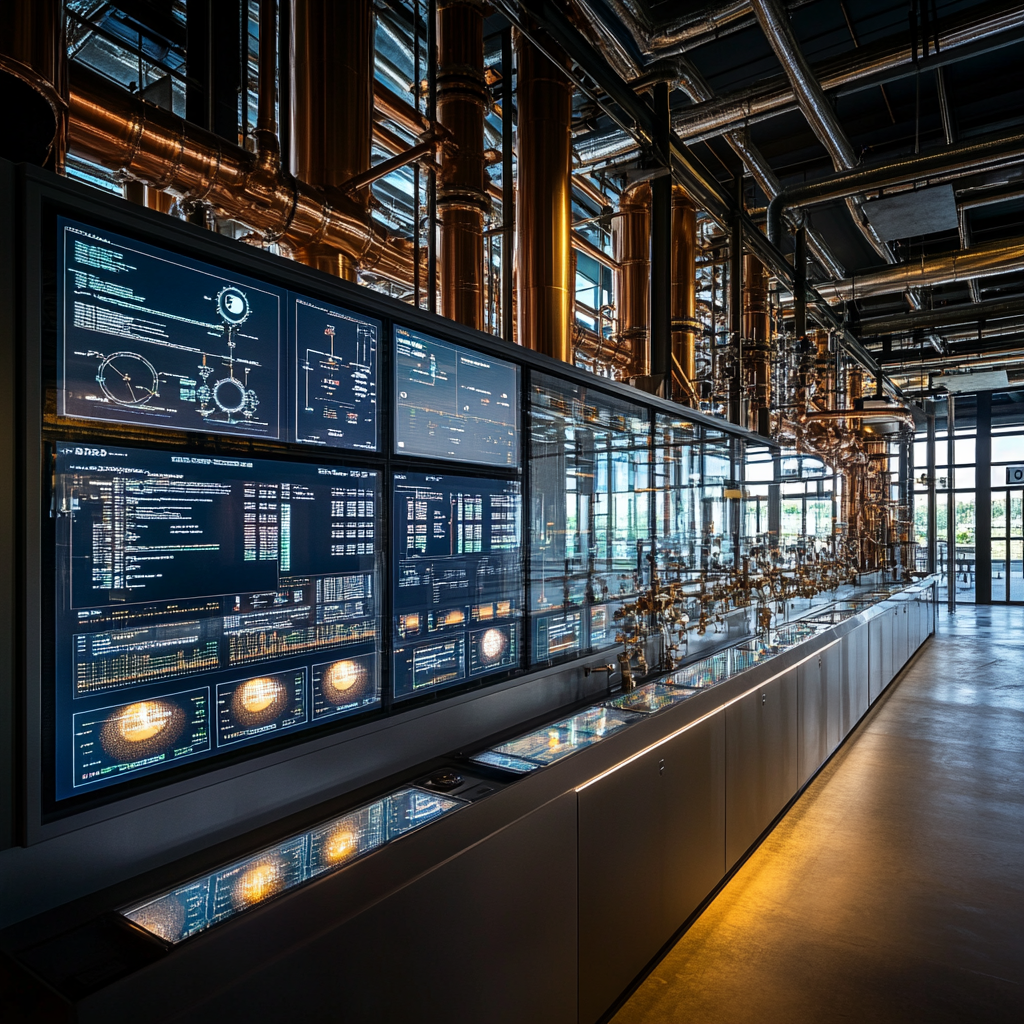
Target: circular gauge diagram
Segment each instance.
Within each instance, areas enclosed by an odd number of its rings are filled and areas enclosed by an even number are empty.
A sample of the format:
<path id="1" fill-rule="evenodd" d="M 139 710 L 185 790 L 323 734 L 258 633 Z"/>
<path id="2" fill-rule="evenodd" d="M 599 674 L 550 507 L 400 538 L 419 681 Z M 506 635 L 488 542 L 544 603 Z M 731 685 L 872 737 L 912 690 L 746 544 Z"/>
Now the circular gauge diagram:
<path id="1" fill-rule="evenodd" d="M 246 408 L 248 399 L 247 391 L 241 383 L 233 378 L 229 377 L 215 382 L 212 389 L 212 397 L 219 409 L 226 413 L 233 414 L 241 412 Z"/>
<path id="2" fill-rule="evenodd" d="M 107 398 L 115 404 L 128 407 L 144 405 L 159 392 L 159 376 L 153 365 L 141 355 L 131 352 L 123 351 L 110 354 L 101 361 L 96 375 L 96 379 Z"/>
<path id="3" fill-rule="evenodd" d="M 232 327 L 242 324 L 250 316 L 250 307 L 245 293 L 235 286 L 226 286 L 219 291 L 216 299 L 217 313 L 226 324 Z"/>

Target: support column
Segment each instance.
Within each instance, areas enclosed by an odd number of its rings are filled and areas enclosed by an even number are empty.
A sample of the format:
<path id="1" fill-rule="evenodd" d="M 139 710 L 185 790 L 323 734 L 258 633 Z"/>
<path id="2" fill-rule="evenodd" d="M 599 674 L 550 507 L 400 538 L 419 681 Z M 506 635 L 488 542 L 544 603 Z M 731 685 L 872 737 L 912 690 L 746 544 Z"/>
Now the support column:
<path id="1" fill-rule="evenodd" d="M 483 221 L 491 206 L 486 191 L 484 155 L 484 119 L 490 100 L 483 69 L 483 6 L 478 0 L 442 0 L 438 4 L 438 25 L 437 120 L 452 133 L 454 146 L 445 149 L 442 177 L 436 201 L 441 220 L 441 314 L 481 331 L 484 327 L 483 250 Z"/>
<path id="2" fill-rule="evenodd" d="M 292 23 L 294 116 L 292 120 L 294 172 L 299 179 L 329 192 L 370 168 L 373 95 L 374 18 L 371 0 L 345 0 L 344 4 L 329 0 L 292 0 Z M 298 261 L 348 280 L 356 280 L 356 264 L 350 256 L 322 243 L 313 243 L 296 252 Z M 369 219 L 369 187 L 350 197 Z"/>
<path id="3" fill-rule="evenodd" d="M 696 210 L 684 187 L 672 185 L 672 222 L 671 235 L 672 257 L 671 320 L 672 342 L 672 397 L 694 406 L 699 404 L 695 389 L 696 366 L 695 361 L 697 332 L 702 328 L 696 317 Z"/>
<path id="4" fill-rule="evenodd" d="M 936 436 L 934 402 L 928 404 L 926 449 L 927 467 L 927 560 L 928 573 L 935 573 L 938 567 L 937 550 L 937 524 L 936 475 Z"/>
<path id="5" fill-rule="evenodd" d="M 524 35 L 516 33 L 518 87 L 518 201 L 516 207 L 518 302 L 518 337 L 520 344 L 570 364 L 573 360 L 570 323 L 573 289 L 570 254 L 571 184 L 571 84 L 563 69 L 534 47 Z"/>
<path id="6" fill-rule="evenodd" d="M 619 266 L 616 295 L 619 319 L 619 336 L 633 354 L 631 376 L 643 376 L 649 373 L 648 352 L 649 327 L 650 283 L 651 271 L 650 256 L 651 187 L 647 182 L 635 185 L 623 192 L 620 198 L 619 217 L 613 221 L 613 245 L 614 257 Z"/>
<path id="7" fill-rule="evenodd" d="M 975 459 L 975 580 L 976 594 L 975 599 L 977 604 L 992 604 L 992 576 L 991 555 L 992 551 L 991 508 L 991 391 L 979 392 L 976 398 L 977 405 Z"/>
<path id="8" fill-rule="evenodd" d="M 743 258 L 743 325 L 742 334 L 745 362 L 749 381 L 751 398 L 750 423 L 743 424 L 763 435 L 769 435 L 769 411 L 771 396 L 771 323 L 768 302 L 768 272 L 756 256 L 746 254 Z"/>
<path id="9" fill-rule="evenodd" d="M 947 607 L 950 614 L 956 613 L 956 543 L 955 504 L 955 396 L 950 392 L 947 396 L 947 565 Z"/>

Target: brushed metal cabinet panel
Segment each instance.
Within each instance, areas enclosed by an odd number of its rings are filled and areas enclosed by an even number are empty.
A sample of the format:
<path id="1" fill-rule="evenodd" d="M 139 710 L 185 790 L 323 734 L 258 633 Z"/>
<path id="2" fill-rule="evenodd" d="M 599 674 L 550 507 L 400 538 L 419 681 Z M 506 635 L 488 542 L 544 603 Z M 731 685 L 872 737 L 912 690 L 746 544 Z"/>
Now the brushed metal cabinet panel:
<path id="1" fill-rule="evenodd" d="M 577 881 L 576 794 L 570 791 L 454 857 L 333 930 L 311 935 L 308 942 L 277 960 L 254 965 L 252 974 L 225 977 L 221 991 L 191 1005 L 186 1015 L 172 1018 L 181 1024 L 222 1024 L 227 1021 L 343 1020 L 348 1024 L 466 1024 L 535 1021 L 575 1024 L 577 1017 Z"/>
<path id="2" fill-rule="evenodd" d="M 717 714 L 579 792 L 579 1021 L 588 1024 L 599 1018 L 722 878 L 725 870 L 725 717 Z"/>
<path id="3" fill-rule="evenodd" d="M 903 600 L 897 607 L 894 622 L 895 626 L 894 637 L 894 675 L 898 673 L 906 663 L 909 657 L 909 617 L 908 612 L 909 602 Z"/>
<path id="4" fill-rule="evenodd" d="M 841 699 L 840 732 L 841 739 L 847 736 L 867 710 L 868 704 L 868 660 L 869 626 L 862 625 L 844 637 L 841 647 Z"/>
<path id="5" fill-rule="evenodd" d="M 770 686 L 754 691 L 728 707 L 725 713 L 726 735 L 726 868 L 731 868 L 761 833 L 770 819 L 766 815 L 768 782 L 764 770 L 767 741 L 762 728 L 762 701 L 767 699 Z"/>
<path id="6" fill-rule="evenodd" d="M 883 664 L 882 654 L 883 644 L 883 625 L 886 620 L 883 614 L 869 621 L 868 626 L 869 634 L 868 655 L 869 677 L 869 703 L 874 703 L 881 691 L 883 684 L 882 680 Z"/>
<path id="7" fill-rule="evenodd" d="M 664 811 L 666 782 L 658 770 L 663 748 L 656 749 L 578 793 L 579 861 L 579 1021 L 584 1024 L 595 1022 L 665 942 L 662 908 L 665 831 Z"/>
<path id="8" fill-rule="evenodd" d="M 832 754 L 838 746 L 840 741 L 842 650 L 846 640 L 842 640 L 837 644 L 833 645 L 822 653 L 822 672 L 826 695 L 826 733 L 825 754 L 826 758 Z"/>
<path id="9" fill-rule="evenodd" d="M 823 657 L 820 655 L 805 662 L 798 669 L 799 686 L 798 695 L 799 719 L 798 786 L 802 786 L 820 766 L 826 758 L 826 690 L 823 669 Z"/>
<path id="10" fill-rule="evenodd" d="M 768 821 L 775 817 L 796 793 L 799 788 L 798 775 L 798 744 L 799 736 L 798 709 L 798 670 L 791 670 L 770 684 L 775 691 L 774 704 L 770 693 L 765 716 L 770 723 L 772 733 L 777 739 L 769 751 L 771 759 L 768 767 L 773 784 L 768 812 Z"/>
<path id="11" fill-rule="evenodd" d="M 763 686 L 726 708 L 726 869 L 731 868 L 797 791 L 798 759 L 798 668 Z"/>
<path id="12" fill-rule="evenodd" d="M 662 747 L 665 762 L 666 834 L 663 907 L 665 912 L 664 930 L 666 940 L 676 931 L 725 875 L 725 715 L 719 714 L 706 720 Z"/>

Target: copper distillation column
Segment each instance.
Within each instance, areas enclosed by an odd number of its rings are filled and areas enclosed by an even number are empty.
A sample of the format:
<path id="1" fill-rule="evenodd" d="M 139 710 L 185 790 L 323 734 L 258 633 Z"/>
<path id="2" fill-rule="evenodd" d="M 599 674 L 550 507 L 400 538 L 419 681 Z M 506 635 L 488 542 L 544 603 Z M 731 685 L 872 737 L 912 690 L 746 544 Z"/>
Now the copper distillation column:
<path id="1" fill-rule="evenodd" d="M 571 318 L 573 292 L 570 252 L 571 187 L 571 84 L 562 68 L 534 47 L 522 33 L 515 34 L 518 75 L 517 104 L 519 122 L 517 144 L 518 170 L 518 191 L 516 207 L 518 309 L 517 314 L 519 343 L 564 362 L 572 363 Z"/>
<path id="2" fill-rule="evenodd" d="M 652 193 L 649 183 L 642 182 L 624 190 L 620 198 L 620 215 L 613 223 L 613 242 L 614 258 L 619 265 L 617 286 L 617 297 L 620 344 L 625 345 L 632 354 L 631 375 L 641 376 L 647 374 L 648 358 L 650 280 L 650 245 Z"/>
<path id="3" fill-rule="evenodd" d="M 488 197 L 484 153 L 484 117 L 491 98 L 484 78 L 483 5 L 477 0 L 442 0 L 438 5 L 437 121 L 452 133 L 453 147 L 446 146 L 437 203 L 441 224 L 441 311 L 444 316 L 477 329 L 484 328 L 483 272 L 484 268 L 483 223 L 491 205 Z"/>
<path id="4" fill-rule="evenodd" d="M 698 403 L 695 381 L 696 373 L 696 339 L 703 326 L 696 317 L 696 210 L 685 188 L 674 184 L 672 188 L 671 252 L 671 355 L 672 397 L 686 401 L 695 407 Z"/>
<path id="5" fill-rule="evenodd" d="M 746 254 L 743 258 L 743 342 L 744 368 L 748 377 L 750 401 L 749 426 L 764 436 L 769 433 L 769 412 L 771 401 L 771 361 L 772 349 L 771 322 L 768 298 L 768 272 L 756 256 Z"/>
<path id="6" fill-rule="evenodd" d="M 68 120 L 68 86 L 64 12 L 61 0 L 4 0 L 0 5 L 0 97 L 6 120 L 4 135 L 0 144 L 0 156 L 15 162 L 28 162 L 63 174 Z"/>
<path id="7" fill-rule="evenodd" d="M 292 60 L 294 109 L 292 119 L 293 173 L 305 183 L 324 190 L 328 198 L 352 178 L 370 168 L 372 143 L 374 20 L 371 0 L 292 0 Z M 314 242 L 294 251 L 298 261 L 348 280 L 356 279 L 356 265 L 351 256 L 323 242 Z M 369 219 L 370 189 L 363 188 L 349 198 Z"/>

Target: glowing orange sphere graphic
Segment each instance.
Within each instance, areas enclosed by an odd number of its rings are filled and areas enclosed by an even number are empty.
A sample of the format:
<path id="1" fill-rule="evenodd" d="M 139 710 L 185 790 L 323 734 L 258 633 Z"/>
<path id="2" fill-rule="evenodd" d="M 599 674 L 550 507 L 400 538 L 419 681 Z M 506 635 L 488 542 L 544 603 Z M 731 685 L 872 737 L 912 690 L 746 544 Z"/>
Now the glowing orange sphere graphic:
<path id="1" fill-rule="evenodd" d="M 366 682 L 368 674 L 366 666 L 358 661 L 346 659 L 332 663 L 322 675 L 321 685 L 325 698 L 332 703 L 339 704 L 355 699 Z"/>
<path id="2" fill-rule="evenodd" d="M 276 860 L 271 859 L 256 863 L 241 874 L 235 882 L 232 891 L 232 903 L 235 909 L 242 909 L 260 903 L 281 891 L 285 884 L 285 879 L 281 864 Z"/>
<path id="3" fill-rule="evenodd" d="M 278 678 L 272 677 L 256 677 L 245 682 L 237 687 L 232 697 L 232 710 L 239 723 L 244 726 L 262 725 L 271 722 L 284 711 L 288 700 L 288 691 Z"/>
<path id="4" fill-rule="evenodd" d="M 503 631 L 496 628 L 491 628 L 484 633 L 480 642 L 480 653 L 483 661 L 489 663 L 499 660 L 505 652 L 507 645 L 507 638 Z"/>
<path id="5" fill-rule="evenodd" d="M 106 720 L 101 730 L 100 741 L 105 752 L 116 760 L 124 762 L 155 755 L 168 749 L 183 732 L 186 722 L 185 711 L 174 702 L 156 699 L 137 702 L 115 710 Z"/>

